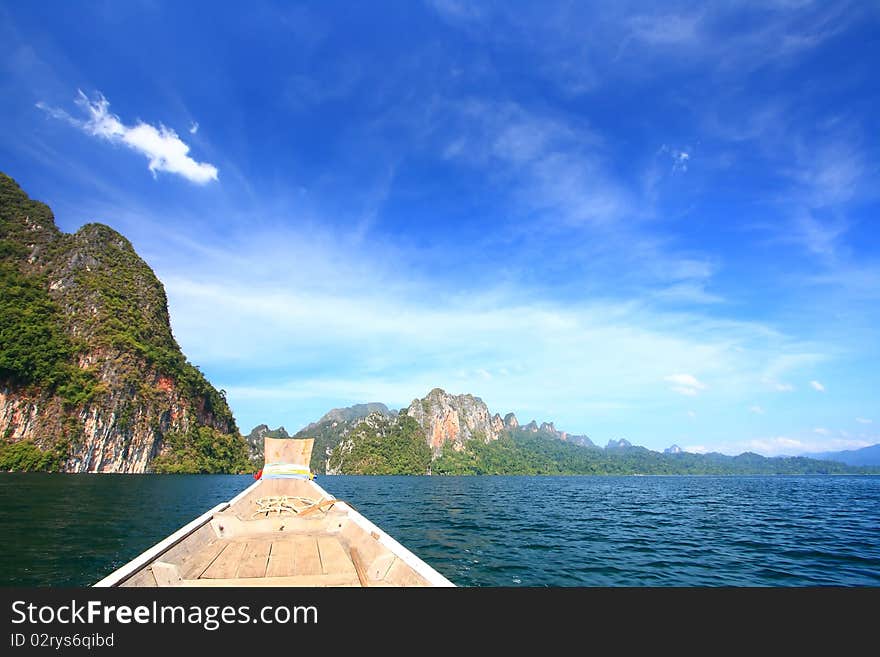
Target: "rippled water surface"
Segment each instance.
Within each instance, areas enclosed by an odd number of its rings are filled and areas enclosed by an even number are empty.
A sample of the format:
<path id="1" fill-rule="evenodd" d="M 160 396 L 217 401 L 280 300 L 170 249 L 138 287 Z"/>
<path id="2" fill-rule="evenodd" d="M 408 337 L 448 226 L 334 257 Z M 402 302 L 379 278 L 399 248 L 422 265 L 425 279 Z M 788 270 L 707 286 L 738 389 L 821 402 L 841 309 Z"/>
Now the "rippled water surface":
<path id="1" fill-rule="evenodd" d="M 347 501 L 458 585 L 474 586 L 745 586 L 880 585 L 880 477 L 327 477 L 318 480 L 325 489 Z M 225 501 L 254 481 L 248 476 L 0 475 L 0 585 L 89 585 L 215 504 Z"/>

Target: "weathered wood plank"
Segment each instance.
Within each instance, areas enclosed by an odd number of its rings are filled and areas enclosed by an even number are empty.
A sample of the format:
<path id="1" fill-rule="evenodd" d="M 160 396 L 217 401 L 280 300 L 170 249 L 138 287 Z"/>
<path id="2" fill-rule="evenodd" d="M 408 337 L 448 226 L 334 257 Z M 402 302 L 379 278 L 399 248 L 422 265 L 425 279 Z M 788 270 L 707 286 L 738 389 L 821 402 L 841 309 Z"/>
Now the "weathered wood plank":
<path id="1" fill-rule="evenodd" d="M 322 570 L 324 574 L 356 574 L 356 570 L 348 553 L 336 537 L 326 536 L 319 536 L 317 540 L 322 566 Z"/>
<path id="2" fill-rule="evenodd" d="M 384 580 L 397 586 L 410 587 L 420 587 L 428 585 L 427 581 L 401 560 L 397 559 L 393 563 L 385 576 Z"/>
<path id="3" fill-rule="evenodd" d="M 295 547 L 295 561 L 294 574 L 299 576 L 314 575 L 320 575 L 324 572 L 321 565 L 319 549 L 315 537 L 309 536 L 292 536 Z"/>
<path id="4" fill-rule="evenodd" d="M 147 567 L 138 572 L 120 585 L 122 587 L 154 587 L 158 586 L 151 569 Z"/>
<path id="5" fill-rule="evenodd" d="M 200 577 L 214 579 L 226 579 L 235 577 L 243 554 L 246 547 L 246 543 L 234 542 L 236 543 L 227 543 L 224 549 L 220 554 Z"/>
<path id="6" fill-rule="evenodd" d="M 195 554 L 180 568 L 182 578 L 187 579 L 195 579 L 199 578 L 223 551 L 227 544 L 223 541 L 214 541 L 205 546 Z"/>
<path id="7" fill-rule="evenodd" d="M 352 562 L 356 570 L 357 576 L 361 587 L 368 587 L 369 583 L 366 572 L 366 568 L 363 562 L 363 560 L 359 552 L 356 548 L 352 547 L 350 550 L 350 554 Z"/>
<path id="8" fill-rule="evenodd" d="M 265 576 L 271 547 L 271 541 L 267 540 L 253 540 L 248 542 L 238 569 L 237 578 L 259 578 Z"/>
<path id="9" fill-rule="evenodd" d="M 266 577 L 280 577 L 293 576 L 295 573 L 294 569 L 295 561 L 295 547 L 294 542 L 288 539 L 277 539 L 273 541 L 266 572 Z"/>
<path id="10" fill-rule="evenodd" d="M 151 569 L 157 583 L 161 587 L 178 585 L 182 580 L 178 567 L 174 564 L 160 561 L 157 561 L 152 564 Z"/>
<path id="11" fill-rule="evenodd" d="M 183 580 L 178 585 L 189 587 L 234 587 L 238 586 L 253 587 L 359 587 L 359 582 L 356 575 L 321 575 L 255 578 L 213 579 L 207 578 Z"/>

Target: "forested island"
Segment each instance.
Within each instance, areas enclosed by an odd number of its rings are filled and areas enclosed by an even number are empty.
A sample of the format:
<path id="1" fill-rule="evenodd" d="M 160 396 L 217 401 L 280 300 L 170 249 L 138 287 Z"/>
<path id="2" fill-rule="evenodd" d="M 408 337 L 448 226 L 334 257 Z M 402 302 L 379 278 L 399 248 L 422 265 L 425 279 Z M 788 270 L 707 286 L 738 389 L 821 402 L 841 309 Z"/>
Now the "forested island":
<path id="1" fill-rule="evenodd" d="M 880 473 L 877 467 L 853 467 L 837 462 L 798 457 L 769 458 L 752 453 L 729 456 L 717 453 L 701 454 L 683 452 L 661 453 L 628 444 L 613 443 L 605 447 L 585 446 L 563 441 L 549 433 L 519 428 L 505 431 L 495 439 L 487 441 L 479 433 L 461 449 L 446 443 L 435 458 L 425 442 L 424 433 L 412 418 L 403 417 L 398 420 L 374 417 L 365 420 L 351 430 L 348 438 L 330 452 L 326 471 L 342 474 L 525 475 L 670 475 L 829 474 Z"/>

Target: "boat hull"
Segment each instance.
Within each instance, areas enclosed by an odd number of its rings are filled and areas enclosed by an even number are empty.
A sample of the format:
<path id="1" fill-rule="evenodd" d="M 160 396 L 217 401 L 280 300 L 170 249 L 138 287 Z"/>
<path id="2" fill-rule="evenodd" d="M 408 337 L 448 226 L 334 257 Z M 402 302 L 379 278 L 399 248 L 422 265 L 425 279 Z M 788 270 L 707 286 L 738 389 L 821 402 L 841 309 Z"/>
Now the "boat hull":
<path id="1" fill-rule="evenodd" d="M 122 586 L 129 587 L 183 586 L 200 587 L 233 586 L 454 586 L 451 582 L 346 503 L 335 498 L 313 481 L 306 478 L 261 479 L 227 503 L 219 504 L 94 585 L 98 587 Z"/>

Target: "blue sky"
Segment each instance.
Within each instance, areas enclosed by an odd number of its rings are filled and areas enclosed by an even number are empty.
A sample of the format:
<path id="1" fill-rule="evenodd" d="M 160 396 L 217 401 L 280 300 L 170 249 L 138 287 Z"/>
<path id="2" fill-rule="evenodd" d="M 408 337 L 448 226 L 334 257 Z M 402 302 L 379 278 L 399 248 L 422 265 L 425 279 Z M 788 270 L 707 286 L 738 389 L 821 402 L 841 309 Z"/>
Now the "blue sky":
<path id="1" fill-rule="evenodd" d="M 401 407 L 436 386 L 480 396 L 496 411 L 590 435 L 597 444 L 622 437 L 657 450 L 675 443 L 691 450 L 791 454 L 880 443 L 880 229 L 878 203 L 879 11 L 867 3 L 808 2 L 640 3 L 477 3 L 435 2 L 352 3 L 227 3 L 0 3 L 0 168 L 54 209 L 59 226 L 70 232 L 89 221 L 105 222 L 129 237 L 166 286 L 174 332 L 185 352 L 228 397 L 243 432 L 260 422 L 295 430 L 335 406 L 374 400 Z"/>

